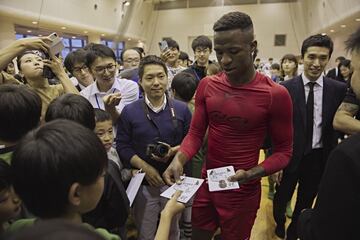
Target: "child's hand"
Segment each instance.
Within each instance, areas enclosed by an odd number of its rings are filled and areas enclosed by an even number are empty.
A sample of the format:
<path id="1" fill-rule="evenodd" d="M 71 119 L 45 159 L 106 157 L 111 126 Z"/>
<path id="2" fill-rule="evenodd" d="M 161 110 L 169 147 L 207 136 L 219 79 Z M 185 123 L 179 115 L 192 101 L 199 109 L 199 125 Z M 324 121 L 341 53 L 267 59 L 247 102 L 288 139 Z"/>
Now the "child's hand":
<path id="1" fill-rule="evenodd" d="M 170 200 L 167 203 L 162 211 L 162 215 L 164 214 L 169 216 L 172 217 L 181 212 L 185 209 L 185 205 L 183 203 L 177 202 L 177 200 L 180 196 L 182 193 L 182 191 L 178 190 L 177 190 Z"/>

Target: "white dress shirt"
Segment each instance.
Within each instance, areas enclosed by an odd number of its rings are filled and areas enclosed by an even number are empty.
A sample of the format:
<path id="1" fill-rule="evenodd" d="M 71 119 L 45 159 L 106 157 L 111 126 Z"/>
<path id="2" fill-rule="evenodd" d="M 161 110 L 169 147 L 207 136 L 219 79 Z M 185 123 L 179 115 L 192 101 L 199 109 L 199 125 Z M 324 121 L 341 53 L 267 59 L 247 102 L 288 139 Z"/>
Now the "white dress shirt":
<path id="1" fill-rule="evenodd" d="M 163 105 L 161 105 L 158 107 L 153 106 L 152 104 L 146 95 L 145 96 L 145 102 L 147 105 L 153 112 L 158 113 L 166 108 L 167 100 L 165 93 L 164 96 L 164 100 L 162 104 Z"/>
<path id="2" fill-rule="evenodd" d="M 322 139 L 321 141 L 322 133 L 322 114 L 323 92 L 323 75 L 322 75 L 315 81 L 316 83 L 314 86 L 314 105 L 313 128 L 312 147 L 313 149 L 320 148 L 322 148 Z M 302 77 L 304 86 L 305 94 L 305 102 L 306 102 L 309 94 L 310 88 L 308 84 L 311 81 L 304 75 L 306 74 L 302 73 Z"/>
<path id="3" fill-rule="evenodd" d="M 120 92 L 121 96 L 121 102 L 115 107 L 120 114 L 124 106 L 135 101 L 139 98 L 139 89 L 138 85 L 134 81 L 123 79 L 115 78 L 114 82 L 111 88 L 106 92 L 100 92 L 97 85 L 96 81 L 81 91 L 80 94 L 86 98 L 91 103 L 94 108 L 99 108 L 105 111 L 104 103 L 102 99 L 105 96 L 114 93 Z"/>

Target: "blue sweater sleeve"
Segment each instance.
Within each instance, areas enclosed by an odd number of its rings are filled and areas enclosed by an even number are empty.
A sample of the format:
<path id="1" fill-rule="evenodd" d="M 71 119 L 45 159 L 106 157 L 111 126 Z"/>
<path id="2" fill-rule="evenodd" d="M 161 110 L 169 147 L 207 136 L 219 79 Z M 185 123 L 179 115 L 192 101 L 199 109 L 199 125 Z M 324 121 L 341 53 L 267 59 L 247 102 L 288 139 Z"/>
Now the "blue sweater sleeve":
<path id="1" fill-rule="evenodd" d="M 121 160 L 122 160 L 126 168 L 131 168 L 130 160 L 136 153 L 132 147 L 131 130 L 131 123 L 129 117 L 129 113 L 128 109 L 130 109 L 126 106 L 125 106 L 118 121 L 117 127 L 116 148 Z"/>

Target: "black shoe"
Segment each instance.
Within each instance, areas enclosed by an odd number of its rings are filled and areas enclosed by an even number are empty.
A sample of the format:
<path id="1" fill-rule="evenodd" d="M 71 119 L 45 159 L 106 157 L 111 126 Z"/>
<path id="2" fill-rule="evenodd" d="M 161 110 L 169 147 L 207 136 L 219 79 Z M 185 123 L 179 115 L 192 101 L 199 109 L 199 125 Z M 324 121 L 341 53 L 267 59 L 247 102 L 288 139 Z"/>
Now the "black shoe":
<path id="1" fill-rule="evenodd" d="M 275 235 L 278 237 L 283 239 L 284 237 L 285 239 L 285 226 L 283 225 L 279 226 L 281 225 L 277 225 L 275 229 Z"/>

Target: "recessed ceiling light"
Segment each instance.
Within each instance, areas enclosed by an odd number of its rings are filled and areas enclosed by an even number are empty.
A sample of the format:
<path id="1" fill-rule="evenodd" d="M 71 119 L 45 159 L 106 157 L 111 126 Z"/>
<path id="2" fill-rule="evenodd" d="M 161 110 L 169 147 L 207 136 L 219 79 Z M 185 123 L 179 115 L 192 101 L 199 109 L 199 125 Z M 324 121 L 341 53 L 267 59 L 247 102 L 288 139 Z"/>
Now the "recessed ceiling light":
<path id="1" fill-rule="evenodd" d="M 64 26 L 62 26 L 61 29 L 65 30 L 67 28 Z"/>
<path id="2" fill-rule="evenodd" d="M 130 4 L 130 2 L 129 1 L 125 1 L 122 3 L 126 6 L 129 6 Z"/>
<path id="3" fill-rule="evenodd" d="M 332 29 L 329 31 L 332 32 L 332 33 L 336 31 Z"/>
<path id="4" fill-rule="evenodd" d="M 101 34 L 101 36 L 105 36 L 105 34 Z"/>
<path id="5" fill-rule="evenodd" d="M 72 36 L 73 39 L 77 38 L 75 37 L 77 36 Z"/>
<path id="6" fill-rule="evenodd" d="M 28 34 L 29 33 L 33 32 L 31 30 L 27 30 Z"/>
<path id="7" fill-rule="evenodd" d="M 84 31 L 84 33 L 88 33 L 88 31 Z"/>
<path id="8" fill-rule="evenodd" d="M 360 22 L 360 18 L 356 18 L 358 19 L 355 19 L 355 21 Z"/>
<path id="9" fill-rule="evenodd" d="M 131 38 L 128 38 L 128 41 L 131 41 Z"/>
<path id="10" fill-rule="evenodd" d="M 33 24 L 35 25 L 39 23 L 36 21 L 32 21 L 32 25 Z"/>
<path id="11" fill-rule="evenodd" d="M 321 33 L 321 35 L 323 35 L 324 36 L 328 34 L 325 33 Z"/>
<path id="12" fill-rule="evenodd" d="M 347 26 L 344 24 L 340 26 L 343 28 L 345 28 Z"/>
<path id="13" fill-rule="evenodd" d="M 44 35 L 40 34 L 37 36 L 41 37 Z"/>

